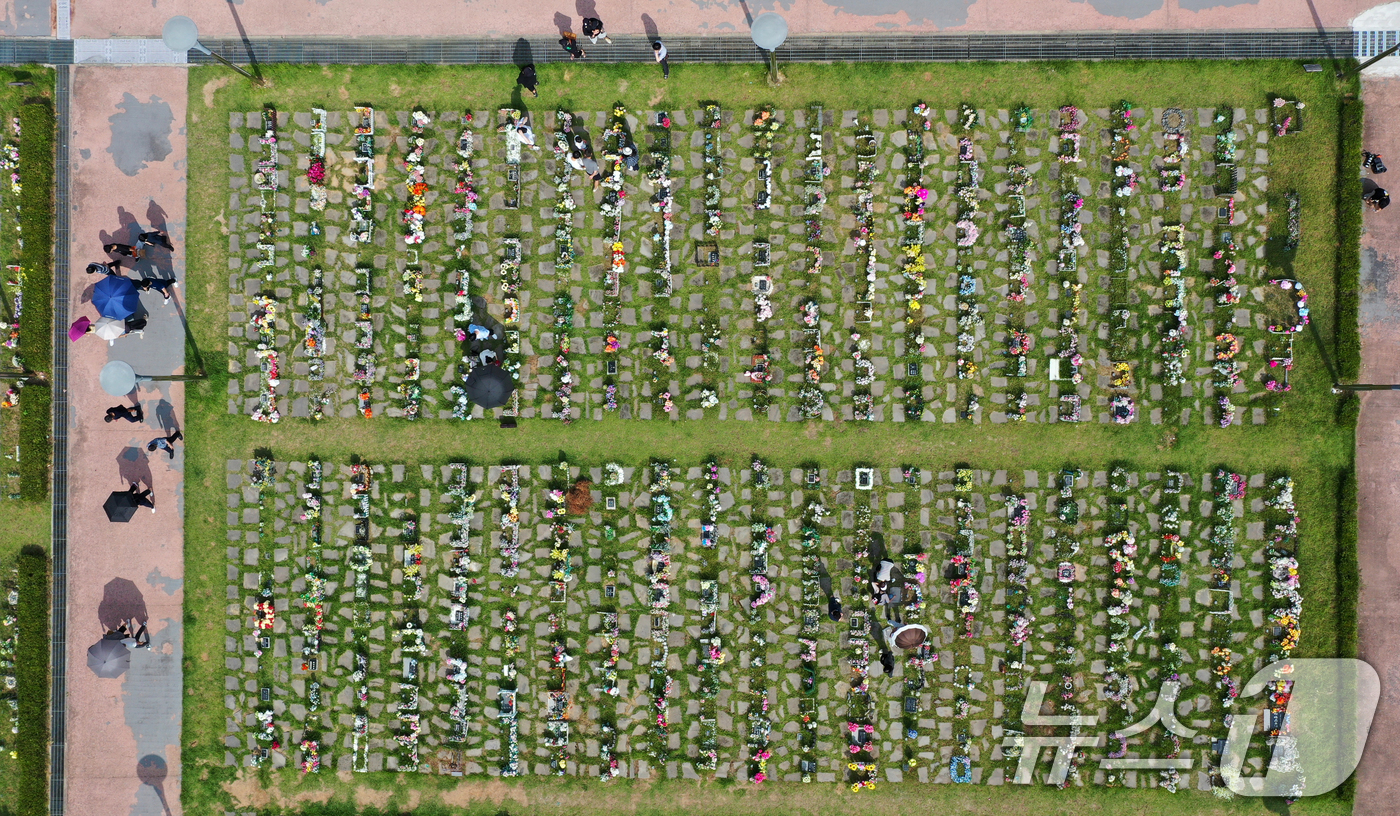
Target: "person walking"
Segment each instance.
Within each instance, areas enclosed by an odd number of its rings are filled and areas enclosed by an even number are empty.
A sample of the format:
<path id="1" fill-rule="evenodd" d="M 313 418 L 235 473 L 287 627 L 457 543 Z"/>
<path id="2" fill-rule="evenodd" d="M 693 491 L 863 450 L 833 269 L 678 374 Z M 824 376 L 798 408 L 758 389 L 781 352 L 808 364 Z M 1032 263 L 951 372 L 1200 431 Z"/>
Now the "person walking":
<path id="1" fill-rule="evenodd" d="M 123 419 L 134 423 L 143 421 L 144 417 L 142 406 L 138 404 L 134 408 L 123 405 L 114 406 L 107 409 L 105 414 L 104 421 L 109 423 L 118 419 Z"/>
<path id="2" fill-rule="evenodd" d="M 184 438 L 183 435 L 178 429 L 168 436 L 155 439 L 148 444 L 147 449 L 150 453 L 160 449 L 166 450 L 169 454 L 169 458 L 173 460 L 175 456 L 174 443 Z"/>
<path id="3" fill-rule="evenodd" d="M 603 39 L 606 43 L 611 44 L 611 40 L 605 32 L 603 24 L 599 18 L 593 17 L 585 17 L 582 22 L 582 30 L 585 36 L 588 36 L 592 44 L 596 44 L 599 38 Z"/>
<path id="4" fill-rule="evenodd" d="M 143 247 L 161 247 L 172 252 L 174 248 L 166 232 L 158 230 L 151 231 L 140 233 L 138 237 L 138 246 Z"/>
<path id="5" fill-rule="evenodd" d="M 102 274 L 106 276 L 111 276 L 120 275 L 121 265 L 120 260 L 114 260 L 105 263 L 97 262 L 89 263 L 86 268 L 86 274 Z"/>
<path id="6" fill-rule="evenodd" d="M 668 50 L 660 39 L 653 41 L 652 45 L 655 60 L 659 63 L 663 70 L 663 79 L 669 79 Z"/>
<path id="7" fill-rule="evenodd" d="M 564 31 L 559 42 L 562 48 L 571 55 L 571 60 L 578 60 L 586 57 L 586 53 L 581 48 L 578 43 L 577 37 L 572 31 Z"/>
<path id="8" fill-rule="evenodd" d="M 152 513 L 156 513 L 152 495 L 152 491 L 149 487 L 142 492 L 139 488 L 139 484 L 135 482 L 131 482 L 129 492 L 133 498 L 137 507 L 149 507 Z"/>
<path id="9" fill-rule="evenodd" d="M 600 186 L 603 174 L 598 162 L 591 156 L 585 155 L 582 159 L 583 171 L 588 174 L 590 179 L 593 183 L 595 190 Z"/>
<path id="10" fill-rule="evenodd" d="M 170 287 L 178 287 L 178 282 L 174 279 L 143 278 L 136 282 L 137 288 L 142 291 L 150 291 L 153 289 L 162 295 L 167 304 L 171 299 Z"/>
<path id="11" fill-rule="evenodd" d="M 522 67 L 516 82 L 521 86 L 533 97 L 538 97 L 538 80 L 535 65 L 532 63 Z"/>
<path id="12" fill-rule="evenodd" d="M 103 248 L 106 253 L 110 255 L 114 254 L 130 258 L 134 260 L 139 260 L 139 251 L 135 248 L 129 245 L 118 243 L 112 243 L 110 244 L 105 244 Z"/>

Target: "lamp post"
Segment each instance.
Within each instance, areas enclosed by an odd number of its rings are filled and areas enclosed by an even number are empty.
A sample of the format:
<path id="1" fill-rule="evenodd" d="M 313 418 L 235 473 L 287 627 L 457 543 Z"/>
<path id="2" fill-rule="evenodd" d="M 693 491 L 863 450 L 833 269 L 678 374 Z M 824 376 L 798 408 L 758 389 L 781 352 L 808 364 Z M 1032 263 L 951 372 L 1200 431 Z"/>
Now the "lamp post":
<path id="1" fill-rule="evenodd" d="M 1374 64 L 1384 58 L 1391 55 L 1400 49 L 1400 41 L 1397 44 L 1388 48 L 1360 65 L 1351 71 L 1341 72 L 1340 70 L 1336 75 L 1337 79 L 1343 79 L 1352 74 L 1357 73 Z"/>
<path id="2" fill-rule="evenodd" d="M 751 27 L 751 35 L 754 42 L 760 49 L 768 52 L 770 69 L 769 76 L 770 84 L 777 85 L 779 81 L 776 58 L 776 50 L 785 40 L 788 34 L 788 25 L 782 16 L 773 12 L 766 12 L 753 19 Z"/>
<path id="3" fill-rule="evenodd" d="M 199 42 L 199 35 L 196 23 L 189 17 L 176 15 L 165 23 L 162 34 L 163 43 L 170 50 L 176 52 L 186 52 L 193 49 L 210 56 L 258 84 L 263 84 L 259 78 L 221 56 L 212 52 Z"/>

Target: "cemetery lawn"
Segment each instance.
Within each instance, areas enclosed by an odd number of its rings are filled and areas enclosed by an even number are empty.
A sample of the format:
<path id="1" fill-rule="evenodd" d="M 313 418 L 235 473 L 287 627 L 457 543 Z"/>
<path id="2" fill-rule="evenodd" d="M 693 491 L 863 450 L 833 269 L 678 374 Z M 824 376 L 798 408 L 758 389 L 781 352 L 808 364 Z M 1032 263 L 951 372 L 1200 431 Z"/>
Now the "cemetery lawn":
<path id="1" fill-rule="evenodd" d="M 462 780 L 444 776 L 253 771 L 225 767 L 224 683 L 226 585 L 225 480 L 227 459 L 247 460 L 263 450 L 280 461 L 401 463 L 546 464 L 566 458 L 587 469 L 612 460 L 639 467 L 656 456 L 690 467 L 710 456 L 737 470 L 758 453 L 777 468 L 815 462 L 835 473 L 866 461 L 885 469 L 906 463 L 1044 472 L 1077 465 L 1093 472 L 1118 463 L 1137 472 L 1209 472 L 1222 465 L 1240 473 L 1289 474 L 1295 479 L 1303 529 L 1300 561 L 1306 599 L 1298 657 L 1337 654 L 1341 611 L 1353 608 L 1356 598 L 1338 596 L 1338 483 L 1353 468 L 1353 427 L 1341 423 L 1321 357 L 1307 332 L 1297 344 L 1292 394 L 1259 403 L 1270 408 L 1267 424 L 1215 429 L 1196 419 L 1188 424 L 1021 424 L 714 421 L 581 420 L 568 427 L 541 419 L 524 420 L 517 431 L 501 431 L 493 421 L 330 419 L 318 424 L 295 418 L 268 426 L 228 412 L 230 372 L 229 301 L 229 115 L 273 105 L 286 112 L 369 104 L 394 110 L 492 110 L 511 104 L 516 71 L 507 67 L 262 67 L 272 87 L 255 89 L 214 67 L 190 69 L 190 167 L 187 305 L 192 344 L 186 359 L 201 361 L 209 379 L 188 384 L 185 496 L 186 560 L 184 806 L 191 813 L 343 801 L 430 814 L 442 804 L 456 813 L 833 813 L 855 806 L 875 812 L 1201 814 L 1266 812 L 1261 802 L 1222 803 L 1203 793 L 1087 788 L 1067 793 L 1011 786 L 884 784 L 852 801 L 846 786 L 616 780 L 605 785 L 584 779 Z M 526 100 L 541 134 L 556 104 L 577 111 L 606 111 L 619 101 L 636 109 L 695 108 L 710 100 L 738 113 L 767 104 L 791 110 L 818 100 L 831 110 L 905 109 L 921 99 L 935 108 L 1013 109 L 1025 103 L 1043 114 L 1067 103 L 1087 109 L 1112 107 L 1126 97 L 1141 107 L 1264 107 L 1273 94 L 1308 100 L 1305 131 L 1271 145 L 1269 231 L 1281 231 L 1282 190 L 1303 190 L 1302 245 L 1292 264 L 1308 288 L 1313 319 L 1330 345 L 1334 326 L 1336 127 L 1340 91 L 1327 74 L 1306 74 L 1293 62 L 784 66 L 785 86 L 768 89 L 759 66 L 674 65 L 671 80 L 663 84 L 657 67 L 553 64 L 540 67 L 541 97 Z M 1349 804 L 1329 795 L 1292 806 L 1297 814 L 1347 814 Z M 499 258 L 495 247 L 479 266 L 488 270 Z M 690 241 L 685 240 L 679 269 L 688 267 Z M 393 218 L 380 220 L 380 229 L 397 232 Z"/>
<path id="2" fill-rule="evenodd" d="M 0 410 L 0 498 L 5 535 L 0 540 L 0 587 L 13 587 L 18 554 L 23 547 L 33 545 L 49 550 L 51 520 L 46 463 L 49 459 L 48 410 L 47 386 L 35 384 L 25 394 L 30 396 L 29 407 L 38 415 L 22 421 L 23 397 L 19 407 Z M 19 198 L 10 191 L 8 173 L 0 197 L 0 265 L 32 265 L 34 257 L 43 257 L 44 272 L 27 276 L 25 288 L 21 349 L 27 348 L 37 370 L 49 371 L 50 321 L 42 319 L 51 299 L 48 269 L 52 243 L 50 220 L 41 214 L 22 221 L 23 234 L 14 228 L 21 208 Z M 0 144 L 21 146 L 14 129 L 14 120 L 22 115 L 27 100 L 40 98 L 51 105 L 54 70 L 39 66 L 0 67 Z M 0 802 L 18 803 L 21 763 L 10 756 L 19 735 L 9 734 L 11 712 L 8 703 L 15 692 L 0 690 L 0 720 L 5 735 L 0 756 Z M 16 292 L 10 271 L 0 268 L 0 318 L 7 327 L 11 326 Z M 33 180 L 35 192 L 53 196 L 51 187 L 45 190 L 41 178 L 51 178 L 51 166 L 42 176 L 28 171 L 27 157 L 22 152 L 20 170 L 22 184 Z M 29 463 L 32 484 L 26 486 L 38 500 L 16 500 L 8 497 L 22 492 L 21 462 Z M 10 357 L 16 353 L 4 348 L 3 372 L 11 373 Z M 36 675 L 48 683 L 47 654 L 42 670 Z M 11 385 L 11 379 L 0 380 L 0 393 Z M 21 236 L 29 243 L 29 256 L 20 245 Z M 31 243 L 27 240 L 39 231 L 45 234 Z M 0 598 L 4 613 L 12 612 Z M 31 333 L 39 338 L 30 344 Z M 31 83 L 15 87 L 14 82 Z M 5 638 L 13 630 L 6 627 Z"/>

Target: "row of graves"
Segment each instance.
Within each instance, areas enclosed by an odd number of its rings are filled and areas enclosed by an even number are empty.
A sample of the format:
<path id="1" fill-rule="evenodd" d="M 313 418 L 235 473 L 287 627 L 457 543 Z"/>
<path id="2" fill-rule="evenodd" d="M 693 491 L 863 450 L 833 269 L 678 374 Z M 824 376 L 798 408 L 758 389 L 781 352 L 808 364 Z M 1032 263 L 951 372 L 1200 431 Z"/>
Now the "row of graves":
<path id="1" fill-rule="evenodd" d="M 1293 337 L 1309 320 L 1303 283 L 1269 272 L 1264 257 L 1271 234 L 1291 254 L 1299 243 L 1300 195 L 1287 191 L 1272 213 L 1267 199 L 1271 144 L 1299 130 L 1304 103 L 1276 98 L 1268 108 L 1104 108 L 935 109 L 921 102 L 903 110 L 753 109 L 558 111 L 531 119 L 518 111 L 265 110 L 231 115 L 230 272 L 230 411 L 270 422 L 285 417 L 482 418 L 462 384 L 475 365 L 501 365 L 519 382 L 504 415 L 574 420 L 602 418 L 971 422 L 1263 423 L 1290 388 Z M 598 162 L 599 185 L 570 163 Z"/>
<path id="2" fill-rule="evenodd" d="M 527 775 L 842 784 L 860 792 L 886 783 L 1048 784 L 1224 789 L 1219 760 L 1231 718 L 1264 714 L 1268 728 L 1248 750 L 1245 775 L 1296 760 L 1286 712 L 1290 684 L 1286 674 L 1268 675 L 1264 695 L 1237 699 L 1246 680 L 1299 645 L 1302 604 L 1297 556 L 1302 527 L 1288 475 L 1068 468 L 1052 472 L 862 465 L 839 471 L 754 457 L 749 461 L 523 464 L 228 461 L 226 762 L 270 773 L 385 772 L 514 777 Z M 1055 759 L 1041 747 L 1072 746 Z"/>
<path id="3" fill-rule="evenodd" d="M 0 390 L 0 452 L 3 456 L 3 471 L 0 475 L 0 496 L 10 499 L 21 498 L 18 463 L 22 454 L 20 426 L 20 394 L 27 380 L 19 355 L 21 340 L 20 324 L 24 308 L 25 271 L 18 262 L 24 241 L 24 222 L 21 216 L 21 197 L 24 173 L 20 149 L 21 126 L 20 117 L 0 112 L 0 202 L 0 269 L 0 321 L 4 322 L 0 334 Z"/>

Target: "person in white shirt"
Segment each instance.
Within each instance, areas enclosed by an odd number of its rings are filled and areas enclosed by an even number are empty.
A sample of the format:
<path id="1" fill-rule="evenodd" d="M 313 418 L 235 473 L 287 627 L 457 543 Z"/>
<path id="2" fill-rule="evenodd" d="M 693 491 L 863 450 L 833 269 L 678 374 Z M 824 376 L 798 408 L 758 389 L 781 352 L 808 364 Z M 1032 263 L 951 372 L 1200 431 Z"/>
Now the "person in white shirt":
<path id="1" fill-rule="evenodd" d="M 668 52 L 663 43 L 659 40 L 655 40 L 652 44 L 655 59 L 661 66 L 663 70 L 663 79 L 669 79 L 669 65 L 667 60 Z"/>

